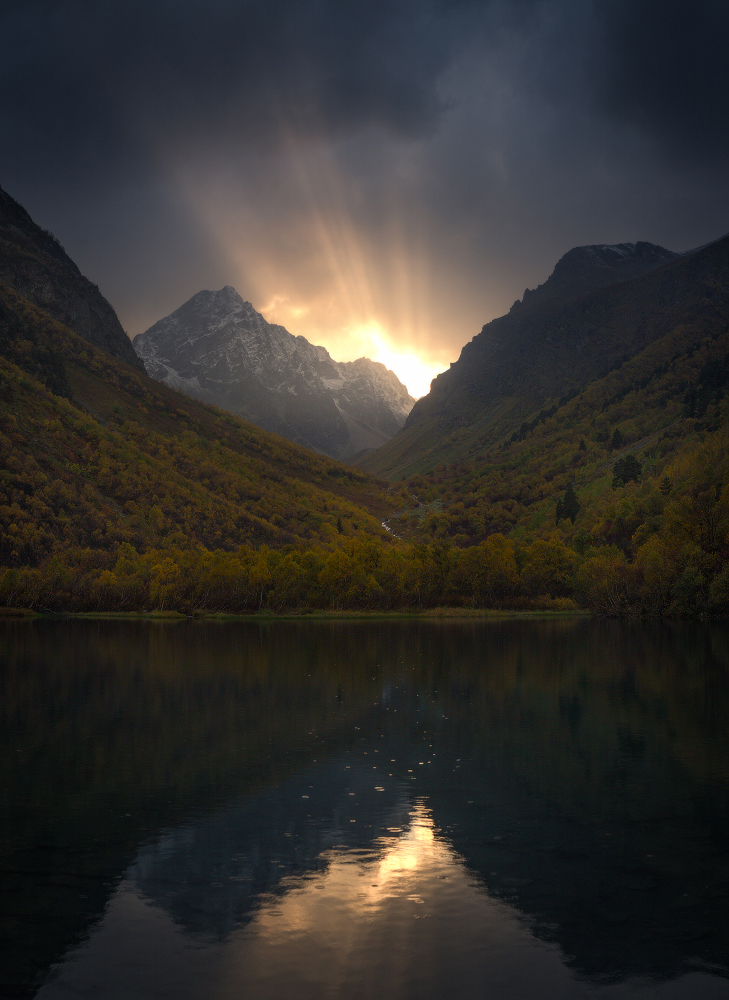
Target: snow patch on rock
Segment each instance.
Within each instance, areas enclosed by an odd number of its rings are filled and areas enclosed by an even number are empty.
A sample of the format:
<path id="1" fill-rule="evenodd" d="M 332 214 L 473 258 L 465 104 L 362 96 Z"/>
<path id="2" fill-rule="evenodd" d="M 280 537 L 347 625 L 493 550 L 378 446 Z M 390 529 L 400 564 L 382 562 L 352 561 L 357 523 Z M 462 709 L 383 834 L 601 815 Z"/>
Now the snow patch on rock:
<path id="1" fill-rule="evenodd" d="M 306 338 L 290 334 L 284 327 L 269 323 L 229 285 L 218 291 L 201 291 L 175 311 L 135 338 L 133 344 L 149 375 L 195 397 L 230 410 L 272 431 L 342 460 L 366 448 L 377 447 L 391 438 L 403 425 L 415 401 L 395 374 L 383 365 L 364 357 L 352 362 L 335 362 L 324 347 L 310 344 Z"/>

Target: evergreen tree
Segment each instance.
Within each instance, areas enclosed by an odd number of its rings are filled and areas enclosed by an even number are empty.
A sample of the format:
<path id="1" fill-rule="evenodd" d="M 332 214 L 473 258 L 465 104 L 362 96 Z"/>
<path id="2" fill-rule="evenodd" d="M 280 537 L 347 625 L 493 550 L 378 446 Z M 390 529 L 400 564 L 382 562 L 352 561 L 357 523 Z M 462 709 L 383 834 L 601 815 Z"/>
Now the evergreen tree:
<path id="1" fill-rule="evenodd" d="M 557 500 L 556 519 L 557 524 L 563 518 L 569 518 L 573 525 L 577 515 L 581 509 L 573 484 L 568 484 L 564 497 Z"/>
<path id="2" fill-rule="evenodd" d="M 628 454 L 614 463 L 613 470 L 613 475 L 612 488 L 615 489 L 631 481 L 638 481 L 642 472 L 642 465 L 637 460 L 633 454 Z"/>

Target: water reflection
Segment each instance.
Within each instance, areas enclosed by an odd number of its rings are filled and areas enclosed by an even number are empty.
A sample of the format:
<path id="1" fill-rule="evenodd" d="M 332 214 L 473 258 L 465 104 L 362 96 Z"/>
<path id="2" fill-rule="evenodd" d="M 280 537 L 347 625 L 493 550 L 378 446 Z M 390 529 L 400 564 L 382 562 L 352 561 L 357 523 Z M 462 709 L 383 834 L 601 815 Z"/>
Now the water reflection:
<path id="1" fill-rule="evenodd" d="M 321 856 L 322 870 L 310 876 L 284 874 L 275 891 L 261 893 L 246 928 L 236 928 L 224 939 L 186 932 L 170 918 L 162 900 L 150 901 L 137 879 L 147 866 L 135 865 L 115 895 L 104 918 L 87 944 L 72 955 L 38 994 L 39 1000 L 56 1000 L 70 996 L 117 998 L 212 997 L 227 1000 L 245 995 L 274 1000 L 289 992 L 305 1000 L 323 997 L 469 998 L 484 996 L 516 999 L 587 997 L 588 987 L 570 975 L 558 948 L 541 942 L 518 911 L 490 897 L 434 826 L 432 813 L 423 802 L 415 802 L 404 828 L 392 828 L 368 849 L 331 848 Z M 723 982 L 696 972 L 664 986 L 634 980 L 621 986 L 592 982 L 588 995 L 609 998 L 632 996 L 720 998 L 726 995 Z M 162 855 L 172 845 L 158 845 Z"/>
<path id="2" fill-rule="evenodd" d="M 416 801 L 404 829 L 378 838 L 369 851 L 331 850 L 327 870 L 311 879 L 290 879 L 285 895 L 266 897 L 251 924 L 233 940 L 221 985 L 221 996 L 234 995 L 236 986 L 245 981 L 257 997 L 280 997 L 282 982 L 295 983 L 298 997 L 471 997 L 501 989 L 504 996 L 525 997 L 566 984 L 568 978 L 556 950 L 541 945 L 521 926 L 516 914 L 488 897 L 444 839 L 437 835 L 430 809 Z"/>
<path id="3" fill-rule="evenodd" d="M 187 936 L 165 916 L 163 908 L 142 895 L 133 870 L 112 901 L 107 914 L 91 939 L 37 995 L 43 1000 L 69 996 L 138 997 L 240 997 L 242 988 L 252 997 L 277 998 L 290 989 L 297 997 L 471 997 L 481 995 L 486 986 L 510 997 L 565 995 L 571 984 L 556 949 L 541 945 L 521 924 L 516 913 L 489 898 L 445 841 L 437 836 L 430 809 L 416 801 L 404 827 L 377 838 L 370 849 L 331 848 L 323 857 L 324 869 L 313 876 L 284 875 L 277 891 L 262 894 L 246 930 L 236 930 L 223 943 Z"/>
<path id="4" fill-rule="evenodd" d="M 41 996 L 240 996 L 243 986 L 255 996 L 496 996 L 621 996 L 651 988 L 658 997 L 726 996 L 729 773 L 727 731 L 729 646 L 726 626 L 647 626 L 578 621 L 550 623 L 221 626 L 19 622 L 1 631 L 2 865 L 6 873 L 1 993 L 21 996 L 43 977 Z"/>

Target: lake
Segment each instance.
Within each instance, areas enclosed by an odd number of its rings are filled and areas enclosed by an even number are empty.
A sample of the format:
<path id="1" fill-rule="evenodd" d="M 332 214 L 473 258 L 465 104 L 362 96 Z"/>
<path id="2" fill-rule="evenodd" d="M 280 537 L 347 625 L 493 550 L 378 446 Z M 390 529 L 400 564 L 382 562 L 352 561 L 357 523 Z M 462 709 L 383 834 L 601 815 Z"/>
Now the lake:
<path id="1" fill-rule="evenodd" d="M 0 994 L 7 997 L 232 1000 L 242 998 L 504 998 L 728 998 L 729 986 L 729 623 L 640 623 L 575 620 L 213 622 L 9 620 L 0 623 L 1 868 Z"/>

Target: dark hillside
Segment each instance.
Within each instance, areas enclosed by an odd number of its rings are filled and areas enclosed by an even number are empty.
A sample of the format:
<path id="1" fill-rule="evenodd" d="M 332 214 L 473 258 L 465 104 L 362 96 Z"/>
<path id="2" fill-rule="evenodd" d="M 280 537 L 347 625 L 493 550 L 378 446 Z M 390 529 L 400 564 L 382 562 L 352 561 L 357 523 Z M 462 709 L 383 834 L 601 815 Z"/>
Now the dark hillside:
<path id="1" fill-rule="evenodd" d="M 579 605 L 607 614 L 703 615 L 729 612 L 729 313 L 718 306 L 712 318 L 678 325 L 580 392 L 533 413 L 496 447 L 482 448 L 463 461 L 440 465 L 387 491 L 375 480 L 154 382 L 94 348 L 7 290 L 0 299 L 9 357 L 0 359 L 0 606 L 55 611 L 226 611 L 430 608 L 454 606 L 573 610 Z M 380 528 L 386 518 L 395 538 Z"/>
<path id="2" fill-rule="evenodd" d="M 53 235 L 35 224 L 26 210 L 0 188 L 0 282 L 13 289 L 91 343 L 135 368 L 143 370 L 143 364 L 138 358 L 113 309 L 94 284 L 84 277 Z"/>
<path id="3" fill-rule="evenodd" d="M 243 612 L 462 607 L 573 610 L 579 605 L 606 614 L 699 615 L 729 613 L 729 272 L 726 239 L 627 281 L 613 283 L 558 307 L 535 298 L 486 328 L 449 373 L 439 379 L 401 440 L 398 462 L 425 468 L 392 487 L 166 386 L 97 348 L 12 290 L 0 284 L 0 607 L 54 611 L 121 611 Z"/>
<path id="4" fill-rule="evenodd" d="M 684 323 L 713 325 L 726 311 L 729 298 L 729 236 L 690 254 L 678 256 L 636 278 L 611 284 L 568 302 L 558 295 L 535 293 L 516 309 L 486 325 L 478 336 L 465 346 L 458 361 L 433 381 L 430 394 L 416 403 L 402 431 L 380 449 L 365 456 L 359 464 L 367 470 L 394 479 L 465 458 L 511 434 L 533 412 L 564 395 L 579 391 L 600 375 Z"/>
<path id="5" fill-rule="evenodd" d="M 536 302 L 557 301 L 564 303 L 574 300 L 594 290 L 639 276 L 661 265 L 683 255 L 646 242 L 575 247 L 561 257 L 547 281 L 532 290 L 526 289 L 522 300 L 517 300 L 512 307 L 511 312 L 525 305 L 533 306 Z"/>
<path id="6" fill-rule="evenodd" d="M 93 346 L 53 320 L 11 290 L 0 288 L 0 325 L 4 357 L 0 355 L 0 565 L 34 567 L 53 554 L 84 548 L 112 554 L 126 542 L 138 551 L 173 544 L 186 550 L 197 546 L 232 551 L 244 543 L 277 546 L 315 542 L 328 546 L 348 537 L 387 536 L 379 524 L 386 504 L 381 488 L 369 477 L 166 387 Z"/>
<path id="7" fill-rule="evenodd" d="M 488 582 L 492 597 L 520 586 L 522 599 L 542 593 L 570 596 L 602 613 L 694 614 L 729 610 L 729 306 L 726 296 L 692 323 L 681 323 L 578 393 L 570 394 L 522 420 L 497 446 L 475 448 L 461 458 L 407 478 L 396 488 L 400 506 L 387 524 L 401 539 L 459 549 Z"/>

